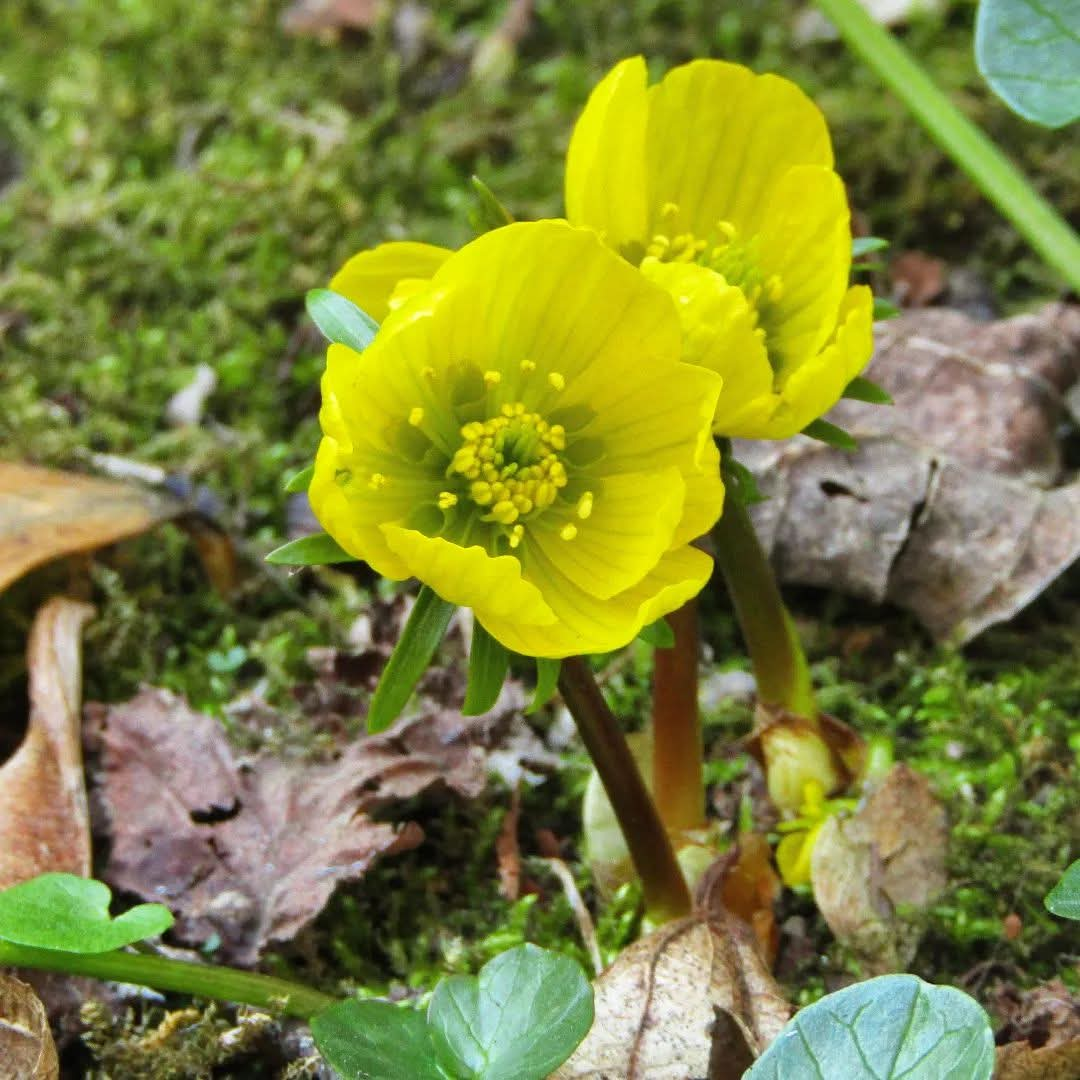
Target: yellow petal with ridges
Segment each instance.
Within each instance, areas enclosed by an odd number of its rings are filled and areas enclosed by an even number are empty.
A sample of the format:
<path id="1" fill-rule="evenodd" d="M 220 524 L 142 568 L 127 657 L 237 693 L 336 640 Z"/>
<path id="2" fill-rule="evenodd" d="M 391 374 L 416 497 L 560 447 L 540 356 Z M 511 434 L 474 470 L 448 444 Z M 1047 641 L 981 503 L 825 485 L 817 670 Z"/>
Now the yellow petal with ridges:
<path id="1" fill-rule="evenodd" d="M 524 625 L 543 626 L 552 624 L 556 618 L 538 587 L 523 579 L 520 560 L 510 556 L 490 556 L 479 546 L 462 547 L 439 537 L 429 537 L 418 531 L 387 523 L 381 527 L 387 543 L 409 569 L 409 574 L 421 580 L 448 602 L 472 608 L 483 624 L 489 628 L 489 620 L 511 619 Z"/>
<path id="2" fill-rule="evenodd" d="M 372 249 L 359 252 L 348 260 L 330 281 L 330 289 L 348 298 L 377 322 L 383 322 L 390 309 L 390 301 L 400 283 L 430 279 L 451 253 L 450 249 L 419 242 L 403 241 L 383 243 Z"/>
<path id="3" fill-rule="evenodd" d="M 745 237 L 757 234 L 767 219 L 771 189 L 779 177 L 791 166 L 808 164 L 832 167 L 833 159 L 830 139 L 822 112 L 793 82 L 773 75 L 756 75 L 741 65 L 712 60 L 699 60 L 677 67 L 649 91 L 646 148 L 646 184 L 649 195 L 650 233 L 709 235 L 721 220 L 732 223 Z M 678 209 L 665 223 L 660 218 L 666 203 Z"/>
<path id="4" fill-rule="evenodd" d="M 634 587 L 608 600 L 600 600 L 574 587 L 556 567 L 538 553 L 526 566 L 526 577 L 538 586 L 557 617 L 557 622 L 547 627 L 523 624 L 511 619 L 483 620 L 486 629 L 509 648 L 525 655 L 553 658 L 610 651 L 626 645 L 648 624 L 679 607 L 702 590 L 712 573 L 712 560 L 702 552 L 690 547 L 681 547 L 664 555 L 651 573 Z"/>
<path id="5" fill-rule="evenodd" d="M 565 195 L 567 216 L 571 223 L 588 226 L 602 232 L 606 243 L 617 250 L 630 246 L 642 247 L 647 240 L 647 213 L 644 169 L 647 114 L 646 94 L 647 72 L 644 58 L 637 56 L 622 61 L 594 88 L 574 128 L 566 158 Z"/>
<path id="6" fill-rule="evenodd" d="M 854 286 L 848 290 L 840 307 L 839 322 L 833 339 L 819 354 L 800 365 L 781 386 L 779 407 L 758 437 L 779 439 L 791 436 L 822 416 L 839 401 L 848 383 L 865 368 L 873 352 L 872 308 L 873 300 L 871 290 L 865 286 Z"/>
<path id="7" fill-rule="evenodd" d="M 608 599 L 639 582 L 655 565 L 671 545 L 673 536 L 683 514 L 685 485 L 678 469 L 674 467 L 645 473 L 622 473 L 596 480 L 589 517 L 582 519 L 572 509 L 567 517 L 544 516 L 530 532 L 529 551 L 534 543 L 544 554 L 575 586 L 600 599 Z M 577 531 L 573 539 L 564 539 L 559 532 L 565 522 L 573 523 Z"/>
<path id="8" fill-rule="evenodd" d="M 837 312 L 848 287 L 851 261 L 850 217 L 845 187 L 836 172 L 815 165 L 791 168 L 776 181 L 768 214 L 759 236 L 758 258 L 763 276 L 777 276 L 783 289 L 777 301 L 763 299 L 762 325 L 767 329 L 767 347 L 774 366 L 783 379 L 785 372 L 821 350 L 837 327 Z"/>

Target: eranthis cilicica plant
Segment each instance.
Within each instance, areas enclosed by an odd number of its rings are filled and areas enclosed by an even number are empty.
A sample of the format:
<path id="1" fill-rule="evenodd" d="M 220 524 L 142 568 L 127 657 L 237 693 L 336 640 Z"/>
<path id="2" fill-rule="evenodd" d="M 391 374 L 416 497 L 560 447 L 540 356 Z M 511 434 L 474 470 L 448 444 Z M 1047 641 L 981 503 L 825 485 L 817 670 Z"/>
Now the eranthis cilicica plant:
<path id="1" fill-rule="evenodd" d="M 690 542 L 707 531 L 721 512 L 723 488 L 710 428 L 721 384 L 714 372 L 682 362 L 680 325 L 672 298 L 603 246 L 593 232 L 551 221 L 511 225 L 487 234 L 452 255 L 387 316 L 375 340 L 361 355 L 340 344 L 329 348 L 320 418 L 323 434 L 308 495 L 317 519 L 342 548 L 389 579 L 419 578 L 447 602 L 471 608 L 486 631 L 507 649 L 548 659 L 611 650 L 627 644 L 645 626 L 694 596 L 709 578 L 713 562 Z"/>

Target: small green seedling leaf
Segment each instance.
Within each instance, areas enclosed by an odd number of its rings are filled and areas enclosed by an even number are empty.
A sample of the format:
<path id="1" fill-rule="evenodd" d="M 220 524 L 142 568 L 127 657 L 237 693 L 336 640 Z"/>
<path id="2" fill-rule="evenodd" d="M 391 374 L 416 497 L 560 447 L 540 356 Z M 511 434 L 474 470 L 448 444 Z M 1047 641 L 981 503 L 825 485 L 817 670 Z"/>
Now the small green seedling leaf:
<path id="1" fill-rule="evenodd" d="M 536 658 L 537 680 L 533 698 L 526 710 L 526 714 L 532 714 L 549 702 L 556 692 L 562 662 L 558 659 Z"/>
<path id="2" fill-rule="evenodd" d="M 1056 886 L 1047 895 L 1044 902 L 1047 909 L 1054 915 L 1074 920 L 1080 920 L 1080 859 L 1072 863 Z"/>
<path id="3" fill-rule="evenodd" d="M 443 980 L 434 991 L 428 1010 L 428 1026 L 438 1059 L 452 1076 L 489 1080 L 542 1080 L 566 1060 L 588 1032 L 593 1020 L 593 996 L 591 986 L 576 961 L 527 943 L 503 953 L 486 964 L 477 977 L 456 976 Z"/>
<path id="4" fill-rule="evenodd" d="M 476 225 L 486 231 L 505 226 L 514 222 L 514 217 L 487 185 L 478 176 L 474 175 L 470 177 L 470 183 L 477 198 L 478 206 Z"/>
<path id="5" fill-rule="evenodd" d="M 728 493 L 732 498 L 737 498 L 744 507 L 749 507 L 765 501 L 767 497 L 761 492 L 754 474 L 743 464 L 727 453 L 724 459 L 725 482 L 728 486 Z"/>
<path id="6" fill-rule="evenodd" d="M 652 623 L 645 626 L 638 634 L 638 638 L 654 648 L 671 649 L 675 644 L 674 632 L 665 619 L 661 618 Z"/>
<path id="7" fill-rule="evenodd" d="M 49 873 L 0 891 L 0 940 L 41 949 L 81 954 L 97 954 L 111 952 L 138 941 L 159 935 L 173 925 L 173 917 L 167 908 L 159 904 L 141 904 L 114 918 L 109 915 L 110 889 L 102 882 L 64 873 Z"/>
<path id="8" fill-rule="evenodd" d="M 977 10 L 975 33 L 975 55 L 978 68 L 996 94 L 1015 112 L 1026 119 L 1050 128 L 1061 127 L 1080 117 L 1080 13 L 1075 0 L 981 0 Z"/>
<path id="9" fill-rule="evenodd" d="M 847 432 L 835 425 L 823 420 L 819 419 L 812 422 L 802 430 L 802 434 L 838 449 L 852 451 L 858 448 L 857 441 Z"/>
<path id="10" fill-rule="evenodd" d="M 873 404 L 891 405 L 894 403 L 890 394 L 883 388 L 871 380 L 861 376 L 856 376 L 847 386 L 842 394 L 844 398 L 861 401 Z"/>
<path id="11" fill-rule="evenodd" d="M 442 639 L 456 606 L 443 600 L 429 586 L 422 586 L 400 638 L 382 674 L 369 708 L 367 726 L 369 733 L 378 733 L 391 726 L 400 714 Z"/>
<path id="12" fill-rule="evenodd" d="M 278 565 L 304 566 L 323 565 L 357 561 L 355 557 L 343 550 L 334 539 L 325 533 L 319 533 L 289 542 L 273 550 L 265 557 L 267 562 Z"/>
<path id="13" fill-rule="evenodd" d="M 897 317 L 900 313 L 900 309 L 894 304 L 880 297 L 874 297 L 873 301 L 872 314 L 873 321 L 885 321 Z"/>
<path id="14" fill-rule="evenodd" d="M 801 1010 L 744 1075 L 744 1080 L 778 1080 L 797 1077 L 842 1077 L 846 1080 L 990 1080 L 995 1061 L 993 1032 L 985 1012 L 971 997 L 954 988 L 931 985 L 911 975 L 885 975 L 840 990 Z"/>
<path id="15" fill-rule="evenodd" d="M 464 715 L 479 715 L 492 708 L 500 693 L 509 667 L 509 653 L 505 647 L 488 633 L 478 621 L 474 620 L 469 662 L 466 696 L 462 711 Z"/>
<path id="16" fill-rule="evenodd" d="M 378 330 L 378 324 L 356 305 L 343 296 L 328 289 L 318 288 L 309 291 L 306 296 L 306 307 L 309 315 L 326 338 L 331 342 L 345 345 L 357 352 L 361 352 L 370 345 Z"/>
<path id="17" fill-rule="evenodd" d="M 314 472 L 314 465 L 309 465 L 288 477 L 284 484 L 283 489 L 285 492 L 291 494 L 305 491 L 309 488 Z"/>
<path id="18" fill-rule="evenodd" d="M 347 1000 L 332 1006 L 312 1019 L 310 1026 L 317 1047 L 329 1065 L 347 1080 L 388 1080 L 393 1077 L 407 1077 L 411 1080 L 446 1080 L 455 1076 L 443 1070 L 437 1062 L 424 1015 L 410 1007 L 401 1007 L 382 1000 Z"/>
<path id="19" fill-rule="evenodd" d="M 889 241 L 883 238 L 870 236 L 872 237 L 861 237 L 853 238 L 852 243 L 852 258 L 857 259 L 872 253 L 884 250 L 889 247 Z"/>

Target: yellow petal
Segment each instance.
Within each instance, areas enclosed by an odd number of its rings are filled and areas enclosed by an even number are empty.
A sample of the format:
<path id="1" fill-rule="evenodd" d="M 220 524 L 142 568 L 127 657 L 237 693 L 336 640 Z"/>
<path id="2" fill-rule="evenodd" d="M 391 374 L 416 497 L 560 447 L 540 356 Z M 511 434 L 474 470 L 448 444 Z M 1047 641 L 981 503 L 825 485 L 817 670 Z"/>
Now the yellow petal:
<path id="1" fill-rule="evenodd" d="M 418 242 L 384 242 L 373 249 L 362 251 L 348 260 L 331 280 L 329 288 L 348 298 L 377 322 L 383 322 L 390 309 L 390 301 L 400 282 L 408 289 L 411 282 L 428 280 L 451 254 L 449 249 Z"/>
<path id="2" fill-rule="evenodd" d="M 671 545 L 673 534 L 683 514 L 685 486 L 678 469 L 669 468 L 646 473 L 622 473 L 596 480 L 591 514 L 584 520 L 546 515 L 530 531 L 530 540 L 575 586 L 600 599 L 608 599 L 636 584 L 651 570 Z M 568 520 L 575 524 L 576 534 L 570 541 L 561 536 L 560 526 Z"/>
<path id="3" fill-rule="evenodd" d="M 647 73 L 644 59 L 639 56 L 621 61 L 593 90 L 575 126 L 567 153 L 565 187 L 567 217 L 573 224 L 588 226 L 602 232 L 606 243 L 618 250 L 635 245 L 642 247 L 647 240 L 646 193 L 644 171 L 647 112 L 646 95 Z"/>
<path id="4" fill-rule="evenodd" d="M 790 887 L 811 883 L 811 859 L 813 848 L 822 827 L 820 823 L 810 829 L 789 834 L 781 839 L 776 849 L 775 856 L 778 868 L 783 882 Z"/>
<path id="5" fill-rule="evenodd" d="M 601 600 L 578 589 L 540 552 L 530 553 L 525 572 L 526 578 L 536 584 L 559 620 L 550 626 L 528 625 L 512 619 L 483 620 L 485 627 L 509 648 L 526 655 L 555 658 L 579 654 L 611 651 L 629 643 L 644 626 L 679 607 L 701 590 L 711 575 L 713 561 L 702 552 L 690 547 L 682 547 L 665 554 L 650 574 L 634 587 L 608 600 Z"/>
<path id="6" fill-rule="evenodd" d="M 822 416 L 837 403 L 848 383 L 864 369 L 873 352 L 872 314 L 873 300 L 870 289 L 865 286 L 854 286 L 848 290 L 840 307 L 838 326 L 833 339 L 819 354 L 800 365 L 781 386 L 779 408 L 756 437 L 781 439 L 791 436 Z"/>
<path id="7" fill-rule="evenodd" d="M 439 537 L 429 537 L 418 531 L 387 523 L 381 527 L 387 543 L 409 569 L 409 573 L 427 584 L 444 599 L 452 603 L 472 608 L 483 624 L 490 629 L 489 620 L 511 619 L 524 625 L 543 626 L 554 622 L 555 616 L 536 586 L 523 579 L 519 559 L 509 556 L 490 557 L 480 546 L 462 547 Z"/>
<path id="8" fill-rule="evenodd" d="M 723 378 L 714 416 L 714 430 L 725 436 L 739 435 L 742 424 L 771 413 L 776 404 L 773 400 L 773 376 L 761 331 L 756 326 L 756 316 L 741 290 L 728 284 L 712 270 L 690 263 L 662 263 L 654 259 L 646 259 L 641 266 L 642 273 L 669 292 L 675 300 L 683 332 L 683 355 L 685 360 L 715 372 Z"/>
<path id="9" fill-rule="evenodd" d="M 790 169 L 776 182 L 769 210 L 760 234 L 758 253 L 762 273 L 767 277 L 775 274 L 783 285 L 779 300 L 762 299 L 761 323 L 767 330 L 767 346 L 772 362 L 782 380 L 788 370 L 821 350 L 837 326 L 837 313 L 848 286 L 851 260 L 850 214 L 844 185 L 837 174 L 827 168 L 803 166 Z"/>
<path id="10" fill-rule="evenodd" d="M 773 184 L 789 167 L 803 163 L 832 167 L 832 149 L 824 117 L 816 105 L 791 81 L 772 75 L 757 76 L 743 66 L 712 60 L 700 60 L 675 68 L 649 92 L 649 113 L 646 143 L 646 184 L 649 192 L 650 232 L 688 233 L 706 237 L 721 220 L 731 222 L 744 236 L 756 235 L 765 219 Z M 666 204 L 675 204 L 677 211 L 661 230 L 660 214 Z"/>

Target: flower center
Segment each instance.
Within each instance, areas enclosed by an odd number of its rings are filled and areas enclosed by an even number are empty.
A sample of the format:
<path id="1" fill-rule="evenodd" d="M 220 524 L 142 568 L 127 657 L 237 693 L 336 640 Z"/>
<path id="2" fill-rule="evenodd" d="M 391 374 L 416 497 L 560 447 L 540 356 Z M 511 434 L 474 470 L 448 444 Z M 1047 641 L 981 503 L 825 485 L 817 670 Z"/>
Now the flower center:
<path id="1" fill-rule="evenodd" d="M 566 449 L 566 433 L 562 426 L 550 424 L 535 412 L 528 412 L 524 403 L 503 404 L 498 415 L 487 420 L 468 422 L 460 428 L 461 442 L 445 472 L 448 479 L 461 478 L 467 482 L 466 494 L 472 503 L 486 511 L 481 520 L 509 526 L 550 506 L 568 481 L 566 468 L 558 453 Z M 455 506 L 459 499 L 451 491 L 440 495 L 440 505 Z M 520 540 L 521 532 L 511 535 L 512 547 L 515 536 Z"/>

